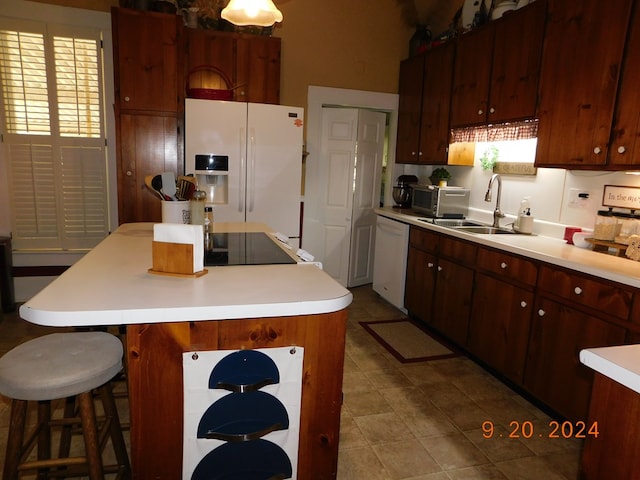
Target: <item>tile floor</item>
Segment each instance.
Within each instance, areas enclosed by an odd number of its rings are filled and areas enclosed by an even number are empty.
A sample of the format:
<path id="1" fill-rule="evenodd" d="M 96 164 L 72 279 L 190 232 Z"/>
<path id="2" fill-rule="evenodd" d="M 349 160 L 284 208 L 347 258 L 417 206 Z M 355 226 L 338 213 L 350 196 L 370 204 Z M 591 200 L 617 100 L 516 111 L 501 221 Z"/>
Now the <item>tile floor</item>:
<path id="1" fill-rule="evenodd" d="M 536 433 L 530 440 L 508 438 L 510 421 L 531 421 L 536 432 L 546 428 L 549 417 L 465 357 L 410 364 L 401 364 L 363 329 L 358 322 L 397 319 L 403 314 L 375 294 L 369 285 L 353 289 L 354 301 L 350 308 L 344 376 L 344 397 L 338 466 L 338 480 L 442 480 L 519 479 L 577 479 L 581 443 L 576 440 L 538 438 Z M 53 330 L 27 323 L 11 315 L 6 315 L 0 323 L 0 355 L 29 338 L 48 333 Z M 4 454 L 8 430 L 9 400 L 0 395 L 0 465 L 4 464 Z M 482 425 L 490 420 L 495 426 L 493 439 L 484 439 Z M 118 402 L 125 421 L 128 415 L 126 402 Z"/>

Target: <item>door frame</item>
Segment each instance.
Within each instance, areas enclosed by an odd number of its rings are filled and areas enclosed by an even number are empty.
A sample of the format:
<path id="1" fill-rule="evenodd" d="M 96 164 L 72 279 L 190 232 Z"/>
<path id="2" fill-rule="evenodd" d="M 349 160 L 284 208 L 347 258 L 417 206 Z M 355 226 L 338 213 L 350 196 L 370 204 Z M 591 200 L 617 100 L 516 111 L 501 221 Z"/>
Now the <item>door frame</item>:
<path id="1" fill-rule="evenodd" d="M 389 137 L 387 159 L 387 180 L 384 193 L 385 206 L 393 204 L 391 193 L 395 169 L 395 159 L 398 113 L 398 94 L 394 94 L 315 86 L 309 86 L 308 91 L 306 117 L 306 145 L 305 178 L 318 178 L 318 162 L 321 149 L 322 116 L 323 106 L 338 106 L 348 108 L 355 108 L 372 109 L 389 112 Z M 312 183 L 305 181 L 303 226 L 302 239 L 302 248 L 309 249 L 310 253 L 314 254 L 312 235 L 314 235 L 319 216 L 321 194 Z"/>

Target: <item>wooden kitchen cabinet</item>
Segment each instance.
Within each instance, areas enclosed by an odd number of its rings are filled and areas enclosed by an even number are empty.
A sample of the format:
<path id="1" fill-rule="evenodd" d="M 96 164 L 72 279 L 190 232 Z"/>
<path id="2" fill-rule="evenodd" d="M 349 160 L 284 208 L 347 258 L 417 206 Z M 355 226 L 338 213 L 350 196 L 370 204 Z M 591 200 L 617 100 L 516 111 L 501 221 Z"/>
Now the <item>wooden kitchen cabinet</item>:
<path id="1" fill-rule="evenodd" d="M 471 244 L 413 227 L 410 232 L 410 239 L 405 292 L 405 305 L 410 314 L 434 328 L 451 340 L 462 346 L 466 345 L 474 273 L 473 268 L 477 247 Z"/>
<path id="2" fill-rule="evenodd" d="M 118 223 L 161 221 L 161 200 L 145 186 L 145 176 L 173 172 L 176 176 L 183 172 L 183 137 L 181 133 L 183 106 L 181 56 L 178 46 L 181 42 L 182 25 L 179 16 L 119 8 L 112 8 L 112 24 L 114 44 L 116 146 L 118 197 Z"/>
<path id="3" fill-rule="evenodd" d="M 614 109 L 632 5 L 632 0 L 622 0 L 606 4 L 593 0 L 548 0 L 548 19 L 544 43 L 540 79 L 538 112 L 539 126 L 535 165 L 542 167 L 554 166 L 574 169 L 579 168 L 606 169 Z M 635 57 L 632 62 L 638 63 Z"/>
<path id="4" fill-rule="evenodd" d="M 121 114 L 118 123 L 119 154 L 117 166 L 119 224 L 144 221 L 149 222 L 161 222 L 161 201 L 158 196 L 149 190 L 145 183 L 145 176 L 170 171 L 176 173 L 179 165 L 178 148 L 178 134 L 177 119 L 173 116 L 134 114 Z"/>
<path id="5" fill-rule="evenodd" d="M 178 112 L 178 70 L 179 16 L 113 7 L 112 12 L 112 25 L 114 48 L 115 94 L 116 107 L 123 111 L 130 111 Z"/>
<path id="6" fill-rule="evenodd" d="M 420 136 L 422 101 L 424 78 L 424 55 L 416 55 L 405 60 L 400 63 L 398 119 L 396 151 L 396 163 L 419 164 L 420 146 Z"/>
<path id="7" fill-rule="evenodd" d="M 451 112 L 451 127 L 457 127 L 495 123 L 534 118 L 535 114 L 546 9 L 545 0 L 540 0 L 509 14 L 461 37 L 458 42 L 454 71 Z"/>
<path id="8" fill-rule="evenodd" d="M 217 67 L 228 76 L 234 90 L 234 101 L 276 104 L 280 103 L 280 66 L 281 38 L 275 37 L 197 29 L 187 29 L 186 54 L 186 68 L 185 77 L 189 80 L 189 73 L 198 67 L 207 66 Z"/>
<path id="9" fill-rule="evenodd" d="M 609 167 L 627 169 L 640 165 L 640 90 L 638 86 L 640 82 L 640 31 L 640 5 L 636 3 L 630 23 L 630 29 L 626 46 L 626 50 L 621 73 L 621 78 L 614 117 L 614 122 L 609 153 Z"/>
<path id="10" fill-rule="evenodd" d="M 468 348 L 478 358 L 517 384 L 522 385 L 534 298 L 534 288 L 536 284 L 538 267 L 535 262 L 498 251 L 483 248 L 478 252 L 477 269 L 470 324 Z"/>
<path id="11" fill-rule="evenodd" d="M 580 349 L 624 344 L 626 333 L 625 324 L 629 320 L 633 291 L 616 284 L 544 265 L 539 269 L 538 292 L 532 322 L 524 381 L 525 388 L 560 414 L 572 421 L 586 420 L 594 372 L 579 362 Z"/>

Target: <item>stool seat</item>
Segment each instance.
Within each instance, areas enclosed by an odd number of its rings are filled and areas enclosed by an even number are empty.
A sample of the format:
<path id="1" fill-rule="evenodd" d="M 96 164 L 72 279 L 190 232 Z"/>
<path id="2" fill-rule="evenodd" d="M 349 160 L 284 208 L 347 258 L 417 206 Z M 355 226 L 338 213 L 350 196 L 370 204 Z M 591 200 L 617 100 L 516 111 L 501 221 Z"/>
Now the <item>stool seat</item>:
<path id="1" fill-rule="evenodd" d="M 51 334 L 28 341 L 16 347 L 0 358 L 0 393 L 10 398 L 24 400 L 51 400 L 73 396 L 99 387 L 112 379 L 122 368 L 123 347 L 118 338 L 106 332 L 70 332 Z"/>

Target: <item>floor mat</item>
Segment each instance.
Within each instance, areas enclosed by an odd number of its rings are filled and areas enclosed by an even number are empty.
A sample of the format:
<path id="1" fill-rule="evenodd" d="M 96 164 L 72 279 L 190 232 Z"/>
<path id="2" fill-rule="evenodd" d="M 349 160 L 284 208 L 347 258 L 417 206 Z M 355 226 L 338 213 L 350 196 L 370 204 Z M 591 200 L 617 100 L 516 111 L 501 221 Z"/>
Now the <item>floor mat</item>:
<path id="1" fill-rule="evenodd" d="M 368 332 L 397 359 L 402 363 L 417 362 L 455 357 L 460 355 L 431 336 L 431 335 L 408 319 L 397 319 L 388 321 L 368 322 L 360 322 L 364 329 Z"/>

